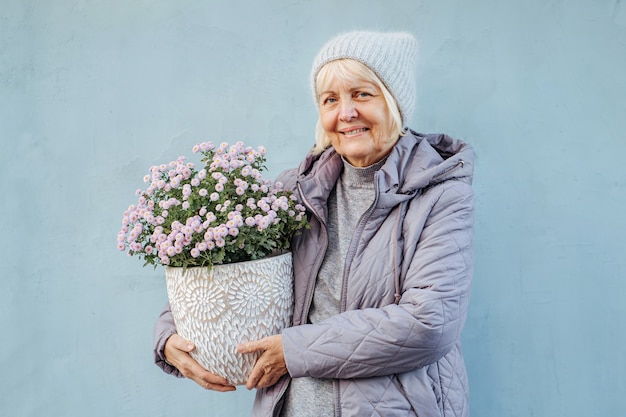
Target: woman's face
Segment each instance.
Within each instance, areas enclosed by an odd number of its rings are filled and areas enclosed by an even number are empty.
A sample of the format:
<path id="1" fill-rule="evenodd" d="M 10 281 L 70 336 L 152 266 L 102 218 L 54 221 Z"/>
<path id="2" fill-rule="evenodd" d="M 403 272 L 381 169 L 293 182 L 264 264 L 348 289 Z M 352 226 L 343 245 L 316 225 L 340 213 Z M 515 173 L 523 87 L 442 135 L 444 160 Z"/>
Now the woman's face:
<path id="1" fill-rule="evenodd" d="M 347 81 L 342 81 L 334 79 L 321 89 L 320 96 L 320 121 L 329 138 L 334 149 L 352 165 L 358 167 L 364 167 L 374 164 L 382 159 L 388 154 L 395 143 L 389 136 L 392 124 L 392 119 L 385 100 L 378 86 L 361 78 L 356 77 Z"/>

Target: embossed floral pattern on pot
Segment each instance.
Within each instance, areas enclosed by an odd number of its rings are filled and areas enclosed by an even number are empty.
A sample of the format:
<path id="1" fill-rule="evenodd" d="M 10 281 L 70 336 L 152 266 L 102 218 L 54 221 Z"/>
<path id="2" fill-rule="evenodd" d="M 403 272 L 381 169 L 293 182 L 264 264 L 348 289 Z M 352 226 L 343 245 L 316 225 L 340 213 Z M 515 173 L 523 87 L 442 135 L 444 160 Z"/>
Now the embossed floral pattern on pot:
<path id="1" fill-rule="evenodd" d="M 200 279 L 189 281 L 185 294 L 185 302 L 189 309 L 190 314 L 197 320 L 202 322 L 216 319 L 222 314 L 226 307 L 226 294 L 224 288 L 216 284 L 211 285 L 210 280 Z"/>
<path id="2" fill-rule="evenodd" d="M 241 276 L 240 279 L 231 283 L 228 298 L 234 312 L 242 316 L 257 316 L 264 312 L 272 302 L 272 289 L 264 285 L 263 278 L 254 274 L 246 273 Z"/>
<path id="3" fill-rule="evenodd" d="M 177 330 L 182 337 L 193 342 L 197 347 L 191 354 L 201 366 L 213 373 L 225 377 L 231 384 L 240 385 L 245 384 L 259 354 L 239 354 L 236 348 L 239 343 L 277 334 L 291 323 L 293 303 L 293 281 L 291 252 L 260 260 L 214 266 L 211 270 L 201 267 L 187 269 L 166 267 L 166 276 L 168 295 Z"/>

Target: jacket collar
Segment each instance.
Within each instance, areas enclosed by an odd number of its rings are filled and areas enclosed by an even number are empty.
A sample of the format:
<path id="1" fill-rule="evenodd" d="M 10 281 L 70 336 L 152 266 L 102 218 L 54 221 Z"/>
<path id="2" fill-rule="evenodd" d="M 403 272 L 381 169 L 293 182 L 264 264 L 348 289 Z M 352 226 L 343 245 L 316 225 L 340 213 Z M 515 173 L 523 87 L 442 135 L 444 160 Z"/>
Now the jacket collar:
<path id="1" fill-rule="evenodd" d="M 443 134 L 422 134 L 410 131 L 399 139 L 382 167 L 376 174 L 377 188 L 379 196 L 377 205 L 381 208 L 391 207 L 413 197 L 427 187 L 452 179 L 472 183 L 474 154 L 470 145 L 462 141 Z M 340 155 L 331 147 L 319 155 L 309 154 L 301 164 L 298 170 L 298 181 L 304 197 L 313 209 L 318 211 L 326 218 L 326 202 L 343 168 L 343 164 Z"/>

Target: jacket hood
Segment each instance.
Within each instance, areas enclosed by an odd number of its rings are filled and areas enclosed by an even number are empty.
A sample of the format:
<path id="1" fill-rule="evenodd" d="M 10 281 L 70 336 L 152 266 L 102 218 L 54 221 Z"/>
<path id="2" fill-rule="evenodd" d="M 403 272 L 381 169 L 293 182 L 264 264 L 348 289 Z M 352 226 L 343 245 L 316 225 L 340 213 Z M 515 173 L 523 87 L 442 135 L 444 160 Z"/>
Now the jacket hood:
<path id="1" fill-rule="evenodd" d="M 389 188 L 380 188 L 381 192 L 387 192 L 395 189 L 397 193 L 405 194 L 412 193 L 430 186 L 452 179 L 461 180 L 471 184 L 473 176 L 474 153 L 472 148 L 469 144 L 444 134 L 422 134 L 412 131 L 399 139 L 381 170 L 380 186 Z"/>

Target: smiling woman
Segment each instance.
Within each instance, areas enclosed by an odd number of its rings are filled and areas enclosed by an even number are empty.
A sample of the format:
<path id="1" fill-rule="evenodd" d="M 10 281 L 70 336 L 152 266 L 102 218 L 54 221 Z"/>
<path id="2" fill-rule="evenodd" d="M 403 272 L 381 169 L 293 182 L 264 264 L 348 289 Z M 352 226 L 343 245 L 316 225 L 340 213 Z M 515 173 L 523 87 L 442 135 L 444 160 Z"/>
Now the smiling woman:
<path id="1" fill-rule="evenodd" d="M 415 103 L 414 70 L 418 44 L 411 34 L 401 33 L 349 32 L 330 40 L 314 59 L 311 82 L 319 114 L 315 146 L 298 168 L 283 172 L 278 178 L 306 207 L 311 227 L 293 239 L 294 309 L 292 326 L 275 335 L 239 345 L 239 352 L 261 354 L 245 386 L 258 389 L 252 416 L 276 417 L 363 416 L 441 417 L 447 415 L 466 417 L 469 412 L 467 379 L 459 339 L 467 314 L 473 265 L 473 151 L 470 145 L 442 134 L 419 134 L 409 129 L 406 123 Z M 176 334 L 166 309 L 156 326 L 155 359 L 167 372 L 187 375 L 204 387 L 224 391 L 232 389 L 199 367 L 187 353 L 194 348 Z M 177 370 L 163 364 L 177 364 Z"/>
<path id="2" fill-rule="evenodd" d="M 322 150 L 330 144 L 354 166 L 361 167 L 368 166 L 383 159 L 389 152 L 402 133 L 400 113 L 391 94 L 371 69 L 357 61 L 345 59 L 330 62 L 322 67 L 317 77 L 316 91 L 320 91 L 317 101 L 319 106 L 318 141 Z"/>

